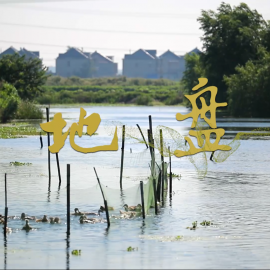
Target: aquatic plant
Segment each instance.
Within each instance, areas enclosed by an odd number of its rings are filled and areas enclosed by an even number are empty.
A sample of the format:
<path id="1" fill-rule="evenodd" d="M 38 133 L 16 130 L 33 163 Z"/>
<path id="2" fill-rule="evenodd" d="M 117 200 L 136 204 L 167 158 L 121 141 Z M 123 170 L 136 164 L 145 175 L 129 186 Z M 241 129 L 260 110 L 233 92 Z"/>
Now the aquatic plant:
<path id="1" fill-rule="evenodd" d="M 197 221 L 195 221 L 192 223 L 192 227 L 187 227 L 187 229 L 194 230 L 198 229 L 197 228 Z"/>
<path id="2" fill-rule="evenodd" d="M 180 240 L 184 237 L 179 235 L 175 237 L 175 240 Z"/>
<path id="3" fill-rule="evenodd" d="M 23 136 L 36 135 L 40 135 L 40 131 L 38 129 L 34 127 L 24 126 L 0 126 L 0 139 L 20 138 L 22 138 Z M 42 131 L 42 135 L 46 135 L 46 133 Z"/>
<path id="4" fill-rule="evenodd" d="M 32 165 L 32 163 L 24 163 L 16 161 L 14 162 L 10 162 L 10 165 L 13 166 L 22 166 L 26 165 L 27 166 Z"/>
<path id="5" fill-rule="evenodd" d="M 81 250 L 73 250 L 71 253 L 72 255 L 79 256 L 81 255 Z"/>
<path id="6" fill-rule="evenodd" d="M 137 250 L 136 251 L 138 250 L 138 247 L 134 248 L 130 246 L 127 248 L 128 253 L 129 252 Z"/>
<path id="7" fill-rule="evenodd" d="M 205 220 L 199 224 L 203 226 L 209 226 L 214 224 L 210 222 L 212 221 L 208 221 Z"/>

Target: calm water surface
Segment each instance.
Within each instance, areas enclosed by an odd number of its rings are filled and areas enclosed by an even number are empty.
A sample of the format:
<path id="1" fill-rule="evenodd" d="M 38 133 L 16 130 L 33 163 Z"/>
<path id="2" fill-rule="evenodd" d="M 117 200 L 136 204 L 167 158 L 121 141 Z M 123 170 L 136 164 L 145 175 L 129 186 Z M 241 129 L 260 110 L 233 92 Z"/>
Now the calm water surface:
<path id="1" fill-rule="evenodd" d="M 107 231 L 105 223 L 91 224 L 80 224 L 77 217 L 72 217 L 70 239 L 66 238 L 66 164 L 71 164 L 71 209 L 78 207 L 83 211 L 97 211 L 102 202 L 100 192 L 96 187 L 97 183 L 93 167 L 95 167 L 101 182 L 112 189 L 112 196 L 118 196 L 121 152 L 121 141 L 117 152 L 102 152 L 86 155 L 75 151 L 70 147 L 69 140 L 59 154 L 61 168 L 62 184 L 58 190 L 58 176 L 55 155 L 51 155 L 52 176 L 50 189 L 48 192 L 47 138 L 43 136 L 44 148 L 40 150 L 39 136 L 25 138 L 0 140 L 0 204 L 2 215 L 4 211 L 4 174 L 7 173 L 8 183 L 8 199 L 9 215 L 19 216 L 22 212 L 40 217 L 46 214 L 50 216 L 60 216 L 62 224 L 44 224 L 29 222 L 36 230 L 27 233 L 21 229 L 25 223 L 18 219 L 10 220 L 8 226 L 14 231 L 7 235 L 7 242 L 0 233 L 0 269 L 33 269 L 138 268 L 169 268 L 173 269 L 186 268 L 270 268 L 270 228 L 270 198 L 270 176 L 270 140 L 243 140 L 238 150 L 223 163 L 208 162 L 208 171 L 204 179 L 199 178 L 195 168 L 188 158 L 172 158 L 172 173 L 181 174 L 181 179 L 173 178 L 173 194 L 172 201 L 167 200 L 156 217 L 151 209 L 144 222 L 141 218 L 130 220 L 111 218 L 111 228 Z M 187 134 L 191 124 L 191 119 L 179 122 L 174 119 L 177 112 L 188 113 L 187 108 L 180 107 L 84 107 L 88 115 L 94 112 L 99 113 L 102 119 L 97 136 L 77 138 L 76 142 L 82 146 L 110 144 L 111 138 L 108 133 L 113 129 L 110 121 L 115 121 L 128 127 L 135 127 L 138 123 L 144 131 L 148 128 L 148 115 L 152 115 L 154 131 L 159 124 L 175 129 L 183 135 Z M 149 167 L 150 155 L 144 144 L 140 144 L 128 138 L 125 145 L 125 156 L 123 178 L 124 189 L 128 189 L 126 196 L 138 187 L 139 181 L 146 181 L 150 173 Z M 219 117 L 217 121 L 217 126 L 225 129 L 227 135 L 234 136 L 237 132 L 252 130 L 259 127 L 270 127 L 270 119 L 231 119 Z M 80 108 L 50 108 L 51 117 L 60 111 L 67 123 L 66 129 L 74 122 L 78 122 Z M 201 222 L 210 219 L 214 225 L 207 227 L 200 226 L 195 232 L 185 228 L 195 221 Z M 32 166 L 13 167 L 8 164 L 14 160 L 22 162 L 31 162 Z M 73 249 L 81 249 L 81 256 L 70 255 Z M 198 156 L 195 163 L 203 168 L 203 159 Z M 137 247 L 137 251 L 127 252 L 128 246 Z M 175 236 L 182 236 L 181 240 L 175 241 Z M 207 153 L 207 161 L 211 153 Z"/>

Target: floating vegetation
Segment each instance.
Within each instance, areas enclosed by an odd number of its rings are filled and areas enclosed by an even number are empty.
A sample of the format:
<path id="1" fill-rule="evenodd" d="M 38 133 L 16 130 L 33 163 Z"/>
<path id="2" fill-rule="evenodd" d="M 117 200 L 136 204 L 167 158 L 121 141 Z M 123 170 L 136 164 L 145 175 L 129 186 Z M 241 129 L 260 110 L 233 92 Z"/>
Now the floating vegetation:
<path id="1" fill-rule="evenodd" d="M 0 126 L 0 138 L 3 139 L 18 138 L 22 138 L 25 136 L 41 135 L 40 134 L 40 132 L 37 128 L 33 127 L 17 125 L 13 126 Z M 46 135 L 46 133 L 42 131 L 42 135 Z"/>
<path id="2" fill-rule="evenodd" d="M 197 228 L 197 221 L 195 221 L 192 223 L 192 227 L 188 227 L 185 229 L 196 230 Z"/>
<path id="3" fill-rule="evenodd" d="M 205 220 L 199 224 L 203 226 L 209 226 L 214 224 L 210 222 L 212 221 L 208 221 Z"/>
<path id="4" fill-rule="evenodd" d="M 127 250 L 128 252 L 135 251 L 135 250 L 138 251 L 138 247 L 134 248 L 130 246 L 127 248 Z"/>
<path id="5" fill-rule="evenodd" d="M 177 241 L 182 239 L 184 237 L 179 235 L 175 237 L 175 241 L 176 239 Z"/>
<path id="6" fill-rule="evenodd" d="M 181 175 L 179 174 L 180 175 L 173 173 L 172 174 L 172 178 L 178 178 L 180 180 L 181 179 Z M 167 173 L 167 176 L 170 177 L 170 173 Z"/>
<path id="7" fill-rule="evenodd" d="M 10 165 L 13 166 L 28 166 L 33 164 L 31 163 L 24 163 L 16 161 L 14 162 L 10 162 Z"/>
<path id="8" fill-rule="evenodd" d="M 81 250 L 73 250 L 71 253 L 72 255 L 79 256 L 81 255 Z"/>

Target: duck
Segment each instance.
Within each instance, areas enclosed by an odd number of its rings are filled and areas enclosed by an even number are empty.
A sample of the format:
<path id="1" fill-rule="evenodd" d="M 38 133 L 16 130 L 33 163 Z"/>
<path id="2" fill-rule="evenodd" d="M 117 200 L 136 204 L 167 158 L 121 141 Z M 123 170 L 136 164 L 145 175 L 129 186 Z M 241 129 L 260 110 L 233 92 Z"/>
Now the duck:
<path id="1" fill-rule="evenodd" d="M 123 212 L 125 211 L 120 210 L 121 218 L 127 218 L 127 219 L 135 217 L 139 214 L 138 213 L 134 211 L 129 211 Z"/>
<path id="2" fill-rule="evenodd" d="M 22 213 L 21 216 L 21 220 L 27 220 L 25 219 L 31 220 L 35 220 L 37 219 L 33 216 L 26 216 L 25 213 Z"/>
<path id="3" fill-rule="evenodd" d="M 29 224 L 29 220 L 28 219 L 24 220 L 26 221 L 26 223 L 24 227 L 21 229 L 24 230 L 28 231 L 33 229 Z"/>
<path id="4" fill-rule="evenodd" d="M 49 222 L 48 218 L 47 220 L 47 215 L 44 215 L 42 219 L 40 219 L 34 220 L 37 222 Z"/>
<path id="5" fill-rule="evenodd" d="M 105 212 L 106 210 L 104 206 L 100 206 L 99 212 L 100 211 L 101 212 Z M 114 208 L 112 207 L 108 207 L 108 211 L 114 211 Z"/>
<path id="6" fill-rule="evenodd" d="M 101 221 L 100 219 L 96 218 L 87 218 L 86 215 L 82 215 L 80 218 L 80 223 L 92 223 L 92 224 L 96 223 L 100 223 Z"/>
<path id="7" fill-rule="evenodd" d="M 86 215 L 94 215 L 99 216 L 101 211 L 99 209 L 98 213 L 90 212 L 80 212 L 78 208 L 75 208 L 74 211 L 75 212 L 70 214 L 73 215 L 79 216 Z"/>
<path id="8" fill-rule="evenodd" d="M 130 210 L 131 211 L 141 212 L 142 207 L 141 204 L 139 204 L 136 206 L 129 206 L 126 204 L 123 206 L 127 212 L 128 211 Z"/>
<path id="9" fill-rule="evenodd" d="M 5 223 L 5 219 L 4 218 L 0 218 L 0 224 L 4 224 Z"/>
<path id="10" fill-rule="evenodd" d="M 49 218 L 50 220 L 51 225 L 52 224 L 56 223 L 60 223 L 60 218 L 58 217 L 51 217 Z"/>

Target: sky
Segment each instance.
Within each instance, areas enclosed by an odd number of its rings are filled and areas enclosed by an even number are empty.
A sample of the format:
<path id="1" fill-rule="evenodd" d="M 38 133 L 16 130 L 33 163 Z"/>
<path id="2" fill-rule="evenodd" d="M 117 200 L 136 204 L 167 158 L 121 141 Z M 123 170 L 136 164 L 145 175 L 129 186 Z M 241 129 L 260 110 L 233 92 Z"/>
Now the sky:
<path id="1" fill-rule="evenodd" d="M 122 66 L 122 61 L 125 54 L 132 53 L 141 48 L 146 49 L 156 49 L 159 55 L 169 49 L 179 55 L 183 55 L 196 47 L 202 49 L 200 24 L 197 20 L 203 10 L 216 10 L 222 1 L 216 0 L 203 1 L 199 0 L 190 0 L 186 1 L 178 0 L 79 0 L 75 1 L 67 0 L 0 0 L 0 50 L 4 50 L 11 46 L 19 49 L 24 46 L 27 50 L 40 51 L 41 57 L 46 66 L 55 66 L 55 60 L 59 53 L 64 53 L 69 45 L 81 48 L 87 52 L 97 51 L 108 56 L 113 56 L 120 70 Z M 256 9 L 266 20 L 270 20 L 270 0 L 245 0 L 244 2 L 252 9 Z M 243 1 L 227 0 L 223 1 L 233 6 L 238 5 Z"/>

